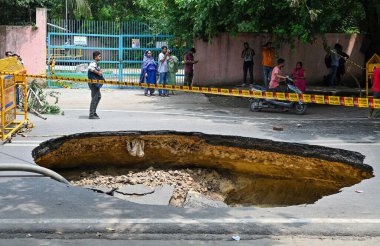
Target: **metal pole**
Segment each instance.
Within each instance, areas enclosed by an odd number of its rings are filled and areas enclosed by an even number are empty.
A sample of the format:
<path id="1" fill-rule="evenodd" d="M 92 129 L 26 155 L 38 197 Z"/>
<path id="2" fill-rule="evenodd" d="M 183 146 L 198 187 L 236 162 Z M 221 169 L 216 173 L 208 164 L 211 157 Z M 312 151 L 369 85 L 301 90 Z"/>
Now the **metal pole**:
<path id="1" fill-rule="evenodd" d="M 65 27 L 67 33 L 68 25 L 68 0 L 65 0 Z M 68 45 L 68 36 L 66 36 L 66 45 Z"/>
<path id="2" fill-rule="evenodd" d="M 65 3 L 65 27 L 67 30 L 68 25 L 67 27 L 68 15 L 68 1 L 66 0 Z"/>
<path id="3" fill-rule="evenodd" d="M 67 185 L 71 185 L 69 181 L 68 181 L 63 177 L 57 173 L 49 169 L 38 166 L 37 165 L 25 164 L 11 163 L 13 164 L 4 163 L 6 164 L 0 164 L 0 171 L 21 171 L 37 173 L 47 177 L 49 177 L 55 180 L 63 183 Z"/>

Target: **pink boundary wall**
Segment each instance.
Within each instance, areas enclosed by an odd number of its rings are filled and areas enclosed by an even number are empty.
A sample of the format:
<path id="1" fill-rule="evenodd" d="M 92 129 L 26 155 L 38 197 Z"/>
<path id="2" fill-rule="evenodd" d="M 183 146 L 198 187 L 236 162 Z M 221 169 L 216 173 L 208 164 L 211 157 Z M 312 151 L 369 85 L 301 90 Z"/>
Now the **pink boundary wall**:
<path id="1" fill-rule="evenodd" d="M 206 42 L 200 39 L 194 40 L 194 46 L 197 50 L 195 58 L 199 63 L 194 66 L 194 71 L 195 75 L 194 80 L 195 84 L 201 86 L 242 84 L 243 78 L 243 61 L 240 57 L 243 49 L 243 43 L 248 42 L 255 51 L 254 64 L 254 81 L 262 83 L 263 79 L 262 64 L 261 66 L 262 57 L 261 50 L 262 45 L 271 40 L 270 36 L 266 34 L 261 34 L 241 33 L 236 36 L 231 36 L 225 32 L 217 37 L 213 38 L 211 42 Z M 329 73 L 324 63 L 325 53 L 323 46 L 322 38 L 318 38 L 313 44 L 304 44 L 300 42 L 293 43 L 296 48 L 291 49 L 290 45 L 284 45 L 278 50 L 278 55 L 286 60 L 286 65 L 283 71 L 287 74 L 291 74 L 292 70 L 295 66 L 297 61 L 302 61 L 306 70 L 307 82 L 309 85 L 323 80 L 323 76 Z M 364 54 L 360 52 L 360 48 L 363 41 L 363 36 L 354 34 L 325 34 L 328 44 L 332 47 L 338 42 L 343 45 L 345 52 L 355 61 L 363 67 L 365 64 Z M 347 62 L 347 72 L 343 79 L 350 79 L 349 72 L 356 76 L 359 80 L 363 80 L 363 71 Z"/>
<path id="2" fill-rule="evenodd" d="M 47 26 L 47 10 L 43 8 L 36 8 L 36 27 L 28 26 L 0 26 L 0 57 L 3 58 L 5 51 L 11 51 L 15 52 L 21 56 L 28 73 L 35 74 L 40 74 L 46 72 L 46 48 Z"/>

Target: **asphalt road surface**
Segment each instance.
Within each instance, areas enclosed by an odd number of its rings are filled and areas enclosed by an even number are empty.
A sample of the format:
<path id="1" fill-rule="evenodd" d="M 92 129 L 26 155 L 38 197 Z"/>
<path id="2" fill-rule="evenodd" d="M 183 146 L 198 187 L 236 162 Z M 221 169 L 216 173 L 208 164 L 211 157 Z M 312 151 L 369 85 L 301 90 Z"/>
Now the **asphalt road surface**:
<path id="1" fill-rule="evenodd" d="M 246 100 L 220 97 L 208 97 L 198 94 L 177 93 L 169 98 L 145 97 L 140 90 L 104 90 L 98 111 L 101 120 L 88 120 L 89 90 L 75 90 L 61 90 L 60 105 L 65 115 L 49 115 L 47 121 L 31 116 L 35 128 L 24 137 L 18 136 L 10 143 L 0 146 L 0 163 L 27 163 L 34 165 L 31 151 L 41 142 L 58 136 L 80 132 L 124 130 L 163 130 L 194 131 L 212 134 L 233 135 L 303 143 L 346 149 L 360 152 L 366 156 L 365 162 L 374 168 L 375 177 L 353 186 L 342 189 L 340 193 L 322 198 L 313 204 L 272 208 L 257 208 L 184 209 L 162 206 L 144 206 L 123 201 L 76 187 L 69 187 L 50 179 L 28 173 L 10 172 L 0 172 L 0 245 L 17 245 L 29 239 L 30 245 L 67 245 L 71 242 L 77 245 L 86 245 L 80 240 L 107 239 L 153 240 L 130 245 L 157 245 L 164 240 L 174 240 L 171 245 L 176 245 L 176 240 L 185 239 L 189 245 L 200 245 L 199 240 L 217 245 L 229 245 L 232 235 L 238 235 L 243 239 L 239 243 L 261 242 L 259 245 L 306 245 L 302 240 L 310 240 L 307 245 L 321 245 L 325 242 L 329 245 L 347 245 L 351 242 L 357 242 L 353 245 L 378 245 L 380 234 L 379 188 L 380 146 L 380 121 L 367 120 L 368 109 L 362 109 L 311 105 L 307 115 L 302 116 L 276 111 L 253 113 L 249 111 Z M 284 131 L 274 131 L 272 127 L 281 127 Z"/>

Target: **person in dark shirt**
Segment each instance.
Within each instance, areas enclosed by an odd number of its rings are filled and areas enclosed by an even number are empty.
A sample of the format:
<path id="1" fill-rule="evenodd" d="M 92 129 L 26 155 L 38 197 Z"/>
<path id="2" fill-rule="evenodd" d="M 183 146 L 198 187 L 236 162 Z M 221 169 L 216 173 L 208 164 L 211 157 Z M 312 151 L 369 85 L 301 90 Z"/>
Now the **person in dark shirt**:
<path id="1" fill-rule="evenodd" d="M 338 72 L 339 64 L 340 57 L 339 54 L 343 49 L 343 47 L 338 43 L 336 43 L 333 50 L 330 52 L 331 58 L 331 69 L 330 67 L 331 72 L 329 76 L 330 80 L 330 86 L 335 87 L 336 85 L 336 80 Z"/>
<path id="2" fill-rule="evenodd" d="M 345 67 L 346 61 L 348 58 L 349 60 L 349 55 L 346 53 L 342 51 L 344 50 L 339 50 L 339 53 L 338 53 L 340 57 L 339 60 L 339 62 L 337 74 L 336 76 L 337 84 L 340 84 L 343 77 L 346 71 Z"/>
<path id="3" fill-rule="evenodd" d="M 194 58 L 194 54 L 196 53 L 196 49 L 195 48 L 191 48 L 191 49 L 185 56 L 184 60 L 185 74 L 184 85 L 187 86 L 191 86 L 192 84 L 194 74 L 194 70 L 193 66 L 199 62 L 197 61 L 195 61 Z"/>
<path id="4" fill-rule="evenodd" d="M 92 98 L 90 106 L 90 110 L 89 119 L 100 119 L 96 112 L 97 107 L 101 98 L 101 94 L 100 89 L 103 85 L 99 83 L 88 83 L 88 85 L 91 91 L 91 96 Z M 101 59 L 101 54 L 98 50 L 93 52 L 93 57 L 94 61 L 89 64 L 88 71 L 88 79 L 95 80 L 104 80 L 101 69 L 99 68 L 98 63 Z"/>
<path id="5" fill-rule="evenodd" d="M 242 51 L 241 58 L 245 59 L 244 60 L 243 65 L 243 85 L 244 87 L 247 83 L 247 74 L 249 70 L 250 78 L 250 84 L 252 87 L 254 83 L 253 74 L 253 64 L 254 66 L 253 58 L 255 54 L 255 51 L 251 48 L 250 48 L 248 43 L 246 41 L 244 44 L 244 50 Z"/>

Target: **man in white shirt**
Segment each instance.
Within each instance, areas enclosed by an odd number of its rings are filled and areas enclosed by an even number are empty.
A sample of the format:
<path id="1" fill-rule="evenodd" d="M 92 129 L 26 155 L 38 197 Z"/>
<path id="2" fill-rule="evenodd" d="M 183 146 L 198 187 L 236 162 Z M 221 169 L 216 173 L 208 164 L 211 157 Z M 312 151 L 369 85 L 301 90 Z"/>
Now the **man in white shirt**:
<path id="1" fill-rule="evenodd" d="M 100 89 L 103 85 L 100 83 L 88 83 L 88 85 L 91 91 L 91 98 L 90 110 L 89 119 L 100 119 L 96 112 L 98 104 L 101 99 L 101 94 Z M 88 78 L 92 80 L 104 80 L 101 69 L 99 68 L 98 63 L 101 59 L 101 54 L 98 50 L 93 52 L 93 57 L 94 61 L 89 64 L 88 71 Z"/>
<path id="2" fill-rule="evenodd" d="M 168 73 L 168 65 L 167 61 L 168 57 L 167 50 L 167 46 L 163 46 L 162 48 L 162 52 L 159 54 L 158 61 L 159 82 L 159 84 L 166 85 L 167 85 Z M 159 89 L 159 96 L 168 96 L 168 90 L 164 89 L 164 90 Z"/>

